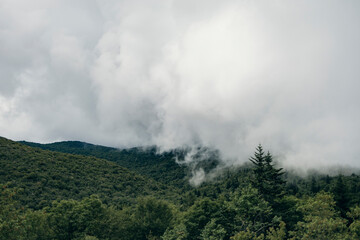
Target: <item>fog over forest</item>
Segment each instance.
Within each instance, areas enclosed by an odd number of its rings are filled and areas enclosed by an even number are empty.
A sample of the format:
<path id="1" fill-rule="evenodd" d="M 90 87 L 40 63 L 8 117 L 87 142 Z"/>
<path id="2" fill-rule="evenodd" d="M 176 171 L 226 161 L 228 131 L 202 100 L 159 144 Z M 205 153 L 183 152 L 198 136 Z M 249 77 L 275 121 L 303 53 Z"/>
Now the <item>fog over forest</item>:
<path id="1" fill-rule="evenodd" d="M 240 164 L 247 161 L 259 142 L 287 167 L 306 169 L 337 165 L 360 167 L 359 151 L 360 133 L 360 80 L 360 0 L 339 1 L 335 0 L 321 1 L 244 1 L 135 0 L 81 0 L 77 1 L 63 0 L 0 0 L 0 135 L 15 140 L 25 140 L 44 143 L 65 140 L 77 140 L 121 148 L 125 147 L 157 145 L 162 150 L 183 147 L 205 146 L 219 150 L 225 164 Z"/>

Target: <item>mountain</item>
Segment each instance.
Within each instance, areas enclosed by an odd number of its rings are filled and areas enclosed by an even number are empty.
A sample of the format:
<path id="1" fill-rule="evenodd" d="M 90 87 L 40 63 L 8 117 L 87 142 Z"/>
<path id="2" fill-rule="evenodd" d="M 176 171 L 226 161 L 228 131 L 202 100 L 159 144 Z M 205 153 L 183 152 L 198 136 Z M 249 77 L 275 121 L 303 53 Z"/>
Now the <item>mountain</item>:
<path id="1" fill-rule="evenodd" d="M 188 239 L 245 239 L 263 239 L 265 233 L 267 239 L 283 239 L 287 236 L 299 239 L 306 235 L 313 239 L 317 239 L 325 234 L 326 239 L 360 239 L 359 227 L 360 176 L 356 174 L 331 176 L 313 173 L 305 178 L 287 172 L 277 175 L 283 179 L 274 178 L 274 174 L 282 170 L 271 165 L 267 165 L 266 171 L 260 171 L 263 165 L 257 165 L 253 162 L 238 168 L 222 169 L 222 174 L 214 175 L 198 187 L 175 187 L 176 177 L 170 174 L 181 173 L 179 183 L 186 180 L 186 169 L 175 165 L 174 157 L 185 157 L 176 152 L 156 154 L 156 148 L 150 148 L 144 151 L 140 148 L 121 150 L 79 142 L 63 142 L 45 145 L 33 143 L 22 144 L 0 137 L 0 239 L 83 239 L 120 239 L 125 240 L 140 239 Z M 199 159 L 202 170 L 212 169 L 216 163 L 216 154 L 203 162 L 200 154 Z M 174 180 L 168 184 L 154 181 L 163 177 Z M 119 163 L 125 164 L 138 172 L 122 167 Z M 82 155 L 57 152 L 61 150 Z M 90 154 L 112 160 L 97 158 Z M 87 198 L 94 194 L 98 196 Z M 44 150 L 39 147 L 53 150 Z M 144 176 L 137 173 L 143 172 Z"/>
<path id="2" fill-rule="evenodd" d="M 35 209 L 39 209 L 50 204 L 52 200 L 71 199 L 82 199 L 93 194 L 97 194 L 104 202 L 119 206 L 132 204 L 137 197 L 149 195 L 160 196 L 163 198 L 171 198 L 171 194 L 175 194 L 177 190 L 129 170 L 113 162 L 91 156 L 83 156 L 79 155 L 55 152 L 32 147 L 0 137 L 0 184 L 5 184 L 9 187 L 14 187 L 18 189 L 17 196 L 23 205 Z"/>
<path id="3" fill-rule="evenodd" d="M 108 160 L 116 163 L 137 173 L 148 177 L 165 184 L 170 184 L 176 187 L 189 187 L 188 180 L 189 169 L 187 167 L 177 164 L 175 160 L 177 158 L 183 158 L 186 152 L 181 150 L 165 152 L 158 154 L 156 147 L 140 148 L 119 149 L 97 145 L 76 141 L 66 141 L 47 144 L 44 144 L 22 141 L 20 143 L 33 147 L 37 147 L 42 149 L 66 153 L 77 154 L 88 156 L 92 156 Z"/>

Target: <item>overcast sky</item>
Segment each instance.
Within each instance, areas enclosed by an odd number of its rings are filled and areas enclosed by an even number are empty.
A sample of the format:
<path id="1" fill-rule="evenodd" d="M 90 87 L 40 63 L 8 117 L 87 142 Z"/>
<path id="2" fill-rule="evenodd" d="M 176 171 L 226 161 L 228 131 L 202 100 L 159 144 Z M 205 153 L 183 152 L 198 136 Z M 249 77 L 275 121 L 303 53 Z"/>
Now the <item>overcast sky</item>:
<path id="1" fill-rule="evenodd" d="M 339 164 L 360 167 L 360 0 L 247 1 L 183 0 L 98 0 L 0 0 L 0 135 L 11 139 L 44 142 L 64 140 L 77 140 L 117 147 L 157 145 L 164 149 L 186 146 L 207 146 L 219 149 L 226 164 L 245 162 L 259 143 L 282 159 L 285 166 L 309 168 Z"/>

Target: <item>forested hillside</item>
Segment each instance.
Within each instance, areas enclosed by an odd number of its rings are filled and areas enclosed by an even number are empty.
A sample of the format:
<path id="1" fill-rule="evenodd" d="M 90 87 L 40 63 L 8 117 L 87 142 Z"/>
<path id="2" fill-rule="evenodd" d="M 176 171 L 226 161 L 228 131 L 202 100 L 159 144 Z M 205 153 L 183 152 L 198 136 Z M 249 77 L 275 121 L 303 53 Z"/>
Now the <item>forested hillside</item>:
<path id="1" fill-rule="evenodd" d="M 175 162 L 175 157 L 182 158 L 186 152 L 180 150 L 158 154 L 156 147 L 140 148 L 119 149 L 91 144 L 77 141 L 67 141 L 48 144 L 42 144 L 23 141 L 21 143 L 34 147 L 37 147 L 42 149 L 66 153 L 77 154 L 88 156 L 93 156 L 111 161 L 112 161 L 137 173 L 154 179 L 154 180 L 162 182 L 166 184 L 171 184 L 179 187 L 183 187 L 188 184 L 187 174 L 188 174 L 187 170 L 185 166 L 181 166 Z"/>
<path id="2" fill-rule="evenodd" d="M 17 197 L 23 205 L 31 208 L 38 209 L 49 205 L 53 200 L 72 199 L 80 200 L 93 194 L 97 194 L 104 202 L 116 205 L 131 205 L 136 197 L 156 194 L 163 197 L 175 193 L 175 190 L 165 185 L 131 171 L 112 162 L 95 157 L 61 153 L 33 148 L 0 137 L 0 183 L 5 184 L 9 187 L 14 187 L 18 189 Z"/>
<path id="3" fill-rule="evenodd" d="M 307 177 L 299 177 L 276 166 L 272 156 L 259 145 L 247 165 L 226 170 L 217 177 L 196 187 L 181 183 L 186 175 L 187 168 L 174 165 L 173 155 L 157 155 L 154 148 L 143 151 L 139 149 L 120 150 L 76 142 L 65 142 L 49 145 L 27 144 L 33 146 L 51 149 L 55 151 L 42 150 L 1 138 L 0 143 L 0 181 L 1 187 L 0 204 L 0 239 L 59 239 L 64 240 L 75 239 L 79 240 L 114 239 L 128 240 L 157 239 L 169 240 L 226 239 L 242 240 L 259 239 L 277 240 L 286 239 L 360 239 L 360 177 L 355 174 L 347 176 L 339 175 L 335 176 L 312 174 Z M 169 176 L 167 185 L 154 181 L 162 176 Z M 165 172 L 169 169 L 170 173 L 181 172 L 182 174 L 170 176 Z M 121 164 L 131 166 L 136 173 L 126 169 Z M 82 154 L 80 155 L 53 152 L 58 151 Z M 137 174 L 148 171 L 142 175 Z"/>

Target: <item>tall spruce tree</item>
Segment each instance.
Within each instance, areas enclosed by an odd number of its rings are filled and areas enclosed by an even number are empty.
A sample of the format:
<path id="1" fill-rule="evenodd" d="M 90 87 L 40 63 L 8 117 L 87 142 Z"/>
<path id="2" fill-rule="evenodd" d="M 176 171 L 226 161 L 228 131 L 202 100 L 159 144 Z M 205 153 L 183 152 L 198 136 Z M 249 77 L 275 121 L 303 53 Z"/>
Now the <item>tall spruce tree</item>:
<path id="1" fill-rule="evenodd" d="M 250 161 L 254 164 L 253 172 L 254 174 L 252 179 L 252 183 L 254 187 L 258 189 L 259 193 L 263 196 L 263 198 L 267 201 L 273 206 L 274 201 L 284 195 L 285 181 L 281 178 L 284 173 L 282 168 L 275 168 L 272 156 L 269 152 L 265 153 L 260 143 L 255 151 L 254 156 L 250 157 Z"/>
<path id="2" fill-rule="evenodd" d="M 346 213 L 347 213 L 349 209 L 348 206 L 349 202 L 348 193 L 348 189 L 345 183 L 342 175 L 339 175 L 336 180 L 335 185 L 332 190 L 332 191 L 334 195 L 334 199 L 336 202 L 336 209 L 340 211 L 341 217 L 346 217 Z"/>

